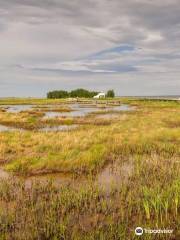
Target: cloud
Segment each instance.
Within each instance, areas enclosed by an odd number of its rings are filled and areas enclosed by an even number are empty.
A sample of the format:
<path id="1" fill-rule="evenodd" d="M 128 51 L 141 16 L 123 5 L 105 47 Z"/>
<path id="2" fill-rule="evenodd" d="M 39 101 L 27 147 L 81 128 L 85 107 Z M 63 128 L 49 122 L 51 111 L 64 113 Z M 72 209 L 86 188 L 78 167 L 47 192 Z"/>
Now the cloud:
<path id="1" fill-rule="evenodd" d="M 147 94 L 161 93 L 167 92 L 167 81 L 170 94 L 177 93 L 177 87 L 180 80 L 180 44 L 179 40 L 180 36 L 180 7 L 179 0 L 158 0 L 154 1 L 148 0 L 114 0 L 110 1 L 106 0 L 76 0 L 72 1 L 60 0 L 0 0 L 0 87 L 5 85 L 7 81 L 7 88 L 0 88 L 0 95 L 9 95 L 8 90 L 10 86 L 17 85 L 15 93 L 21 96 L 22 88 L 31 91 L 29 94 L 33 94 L 33 85 L 36 90 L 37 95 L 42 95 L 42 83 L 46 84 L 46 90 L 51 87 L 53 81 L 57 87 L 72 88 L 83 85 L 89 87 L 98 86 L 102 89 L 108 86 L 116 88 L 119 93 L 122 86 L 124 86 L 124 77 L 129 84 L 129 88 L 125 87 L 127 93 L 141 91 L 132 87 L 135 81 L 143 93 L 146 89 Z M 153 78 L 147 77 L 147 73 L 153 75 Z M 107 74 L 107 78 L 103 81 L 105 74 Z M 148 88 L 145 86 L 151 86 L 148 93 Z M 98 85 L 93 85 L 95 80 Z M 166 76 L 170 76 L 168 80 Z M 163 77 L 166 81 L 162 81 Z M 31 85 L 31 89 L 27 87 Z"/>

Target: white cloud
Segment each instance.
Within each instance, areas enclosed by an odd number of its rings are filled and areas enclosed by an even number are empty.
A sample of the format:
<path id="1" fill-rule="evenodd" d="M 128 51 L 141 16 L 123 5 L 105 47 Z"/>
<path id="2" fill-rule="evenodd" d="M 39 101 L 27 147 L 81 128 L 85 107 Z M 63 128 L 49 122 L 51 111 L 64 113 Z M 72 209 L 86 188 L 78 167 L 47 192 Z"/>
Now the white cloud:
<path id="1" fill-rule="evenodd" d="M 60 1 L 56 0 L 0 0 L 0 87 L 5 85 L 6 81 L 8 87 L 4 89 L 0 88 L 0 94 L 8 94 L 8 90 L 11 85 L 17 84 L 17 93 L 21 95 L 21 86 L 27 86 L 32 85 L 31 91 L 33 95 L 33 84 L 35 83 L 35 79 L 42 84 L 43 80 L 47 87 L 51 88 L 51 81 L 56 82 L 57 87 L 73 88 L 80 85 L 94 87 L 94 79 L 100 85 L 114 87 L 120 92 L 121 87 L 124 86 L 124 76 L 129 81 L 136 82 L 142 92 L 146 89 L 146 85 L 152 84 L 151 93 L 155 92 L 164 93 L 168 82 L 170 94 L 177 93 L 177 88 L 174 83 L 179 84 L 180 74 L 179 70 L 180 62 L 180 44 L 179 40 L 180 36 L 180 15 L 179 17 L 180 7 L 179 0 L 158 0 L 154 1 L 146 0 L 114 0 L 110 1 L 106 0 L 80 0 L 68 1 L 64 0 Z M 120 46 L 128 46 L 133 46 L 134 51 L 110 51 L 110 49 Z M 41 94 L 42 88 L 34 86 L 37 93 Z M 125 87 L 127 93 L 133 91 L 131 88 L 132 84 L 129 84 L 129 90 Z M 147 78 L 147 73 L 156 74 L 151 78 Z M 173 76 L 167 80 L 167 74 L 173 74 Z M 98 55 L 102 50 L 107 50 L 102 54 Z M 107 78 L 103 81 L 105 74 L 107 74 Z M 166 78 L 166 84 L 161 80 Z M 134 91 L 139 91 L 135 87 Z M 138 79 L 140 75 L 141 80 Z"/>

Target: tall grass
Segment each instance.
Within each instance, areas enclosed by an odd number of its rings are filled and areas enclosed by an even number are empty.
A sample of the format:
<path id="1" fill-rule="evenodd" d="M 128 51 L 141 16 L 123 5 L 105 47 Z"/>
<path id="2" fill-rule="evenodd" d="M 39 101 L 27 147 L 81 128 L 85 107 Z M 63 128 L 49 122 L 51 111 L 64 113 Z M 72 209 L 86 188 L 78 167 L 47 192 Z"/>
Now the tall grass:
<path id="1" fill-rule="evenodd" d="M 180 170 L 179 166 L 180 160 L 180 151 L 179 124 L 171 124 L 178 121 L 180 109 L 178 103 L 170 102 L 133 101 L 129 103 L 139 105 L 134 113 L 125 113 L 110 125 L 100 126 L 86 125 L 70 132 L 49 133 L 23 132 L 0 133 L 0 159 L 4 163 L 3 168 L 21 175 L 54 172 L 76 173 L 77 177 L 76 183 L 73 179 L 69 186 L 57 185 L 50 181 L 46 183 L 35 181 L 28 188 L 24 181 L 20 181 L 15 178 L 0 181 L 0 239 L 2 240 L 67 239 L 91 240 L 98 239 L 116 239 L 121 240 L 138 239 L 134 233 L 134 229 L 138 226 L 149 229 L 173 229 L 173 234 L 144 234 L 142 239 L 178 239 L 180 235 Z M 134 166 L 133 171 L 128 180 L 120 182 L 109 191 L 99 185 L 93 180 L 82 182 L 78 176 L 89 173 L 97 176 L 104 166 L 111 162 L 122 164 L 129 161 Z"/>
<path id="2" fill-rule="evenodd" d="M 154 229 L 159 228 L 175 229 L 173 235 L 162 235 L 157 239 L 178 239 L 179 230 L 178 226 L 180 218 L 180 178 L 179 169 L 175 168 L 176 160 L 171 158 L 172 163 L 169 165 L 165 164 L 165 160 L 161 160 L 161 164 L 156 161 L 156 155 L 153 159 L 141 159 L 143 162 L 141 170 L 138 175 L 135 167 L 134 173 L 126 184 L 117 186 L 113 191 L 107 192 L 96 185 L 93 181 L 87 182 L 85 186 L 81 185 L 72 185 L 64 187 L 58 187 L 51 182 L 41 184 L 36 180 L 28 189 L 24 182 L 18 181 L 14 179 L 0 182 L 0 200 L 1 204 L 0 217 L 0 231 L 3 239 L 135 239 L 134 230 L 137 226 Z M 143 239 L 155 239 L 153 235 L 151 237 L 146 234 Z"/>

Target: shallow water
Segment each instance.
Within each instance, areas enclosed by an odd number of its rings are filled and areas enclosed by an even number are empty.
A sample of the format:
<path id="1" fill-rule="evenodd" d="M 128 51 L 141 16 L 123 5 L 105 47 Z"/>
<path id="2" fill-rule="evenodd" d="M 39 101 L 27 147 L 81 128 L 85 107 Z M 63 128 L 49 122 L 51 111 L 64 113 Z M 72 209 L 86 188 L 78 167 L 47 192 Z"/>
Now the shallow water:
<path id="1" fill-rule="evenodd" d="M 132 174 L 134 168 L 132 163 L 131 162 L 127 162 L 122 165 L 114 164 L 110 164 L 99 173 L 95 176 L 89 177 L 83 176 L 75 177 L 71 174 L 57 173 L 51 174 L 37 175 L 25 178 L 23 177 L 13 176 L 18 180 L 23 180 L 25 183 L 26 188 L 30 188 L 34 181 L 37 181 L 42 184 L 46 184 L 47 182 L 52 181 L 55 185 L 56 186 L 65 186 L 70 185 L 78 189 L 79 187 L 83 186 L 89 182 L 93 183 L 104 189 L 108 194 L 112 187 L 118 187 L 127 182 L 129 178 Z M 13 175 L 10 174 L 0 168 L 0 179 L 7 179 L 12 177 Z"/>
<path id="2" fill-rule="evenodd" d="M 17 131 L 20 130 L 9 126 L 0 125 L 0 132 L 14 131 Z"/>
<path id="3" fill-rule="evenodd" d="M 69 106 L 73 109 L 72 110 L 71 112 L 46 112 L 45 114 L 45 118 L 54 117 L 82 117 L 94 111 L 95 111 L 99 110 L 95 107 L 89 107 L 84 105 L 83 107 L 80 105 L 76 104 L 73 104 Z"/>
<path id="4" fill-rule="evenodd" d="M 74 103 L 76 104 L 69 104 L 69 107 L 72 108 L 73 111 L 69 112 L 50 112 L 52 111 L 45 112 L 45 118 L 62 117 L 81 117 L 85 116 L 90 113 L 94 112 L 99 111 L 100 108 L 102 108 L 108 111 L 110 110 L 119 111 L 125 111 L 132 110 L 132 107 L 130 107 L 127 105 L 112 106 L 104 104 L 103 106 L 104 107 L 93 104 L 80 104 Z M 39 106 L 31 105 L 0 105 L 0 108 L 6 109 L 7 112 L 16 113 L 23 111 L 30 110 L 30 109 L 38 107 Z M 57 105 L 44 105 L 42 106 L 40 106 L 40 108 L 42 107 L 42 109 L 47 107 L 50 108 L 52 107 L 53 108 L 57 107 Z"/>
<path id="5" fill-rule="evenodd" d="M 123 104 L 123 105 L 116 106 L 112 106 L 111 109 L 115 111 L 129 111 L 133 110 L 133 107 L 132 107 L 128 105 Z"/>
<path id="6" fill-rule="evenodd" d="M 71 112 L 54 112 L 48 111 L 50 112 L 45 112 L 45 116 L 43 118 L 67 117 L 83 117 L 91 113 L 95 113 L 101 109 L 96 105 L 97 106 L 84 104 L 80 104 L 74 103 L 76 104 L 70 104 L 69 107 L 73 109 L 72 110 Z M 133 110 L 133 107 L 131 107 L 127 105 L 123 105 L 115 106 L 105 105 L 105 109 L 103 106 L 103 112 L 95 116 L 97 117 L 95 118 L 112 119 L 118 116 L 117 113 L 108 113 L 108 111 L 128 111 Z M 77 128 L 77 125 L 61 125 L 57 126 L 48 126 L 41 129 L 39 130 L 43 132 L 47 132 L 54 131 L 52 132 L 61 131 L 66 131 Z M 3 105 L 3 107 L 8 109 L 6 110 L 9 112 L 13 112 L 15 113 L 27 110 L 32 108 L 36 106 L 30 105 Z M 0 132 L 11 131 L 24 130 L 22 129 L 17 129 L 12 127 L 0 125 Z M 55 105 L 49 106 L 51 105 L 45 105 L 42 107 L 54 108 Z"/>
<path id="7" fill-rule="evenodd" d="M 33 105 L 1 105 L 0 107 L 1 107 L 7 110 L 7 112 L 16 113 L 23 111 L 25 111 L 31 109 Z"/>
<path id="8" fill-rule="evenodd" d="M 53 126 L 45 127 L 38 130 L 40 131 L 46 132 L 50 132 L 65 131 L 72 130 L 78 127 L 79 126 L 74 124 L 72 125 L 63 125 Z"/>
<path id="9" fill-rule="evenodd" d="M 114 164 L 109 165 L 105 168 L 102 171 L 97 177 L 97 181 L 98 185 L 102 187 L 107 191 L 109 191 L 110 190 L 112 186 L 116 187 L 120 184 L 127 182 L 133 171 L 133 165 L 131 162 L 127 162 L 122 165 Z"/>
<path id="10" fill-rule="evenodd" d="M 60 112 L 52 112 L 48 111 L 50 112 L 45 112 L 45 114 L 44 118 L 48 118 L 61 117 L 62 115 L 62 113 Z"/>
<path id="11" fill-rule="evenodd" d="M 100 110 L 101 109 L 97 106 L 94 106 L 90 105 L 90 106 L 83 104 L 85 105 L 79 104 L 72 104 L 71 107 L 74 110 L 70 112 L 50 112 L 50 111 L 45 113 L 45 117 L 44 118 L 61 117 L 83 117 L 93 112 L 94 113 Z M 113 106 L 105 105 L 105 107 L 103 107 L 103 111 L 105 108 L 105 111 L 127 111 L 132 110 L 132 107 L 130 107 L 127 105 Z"/>
<path id="12" fill-rule="evenodd" d="M 0 180 L 3 179 L 8 179 L 10 176 L 10 174 L 2 169 L 0 167 Z"/>
<path id="13" fill-rule="evenodd" d="M 104 113 L 106 114 L 102 113 L 104 114 L 99 114 L 95 116 L 97 120 L 98 119 L 104 119 L 108 120 L 113 119 L 118 117 L 118 114 L 116 113 Z"/>

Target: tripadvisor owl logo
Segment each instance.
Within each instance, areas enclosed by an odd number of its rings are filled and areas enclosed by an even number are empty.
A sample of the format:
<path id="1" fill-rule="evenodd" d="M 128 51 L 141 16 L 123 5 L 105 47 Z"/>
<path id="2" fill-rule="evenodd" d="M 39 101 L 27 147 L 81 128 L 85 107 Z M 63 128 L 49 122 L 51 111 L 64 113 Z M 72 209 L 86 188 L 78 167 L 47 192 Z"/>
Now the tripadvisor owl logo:
<path id="1" fill-rule="evenodd" d="M 135 230 L 135 234 L 139 236 L 143 234 L 143 229 L 141 227 L 137 227 Z"/>

